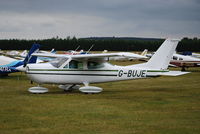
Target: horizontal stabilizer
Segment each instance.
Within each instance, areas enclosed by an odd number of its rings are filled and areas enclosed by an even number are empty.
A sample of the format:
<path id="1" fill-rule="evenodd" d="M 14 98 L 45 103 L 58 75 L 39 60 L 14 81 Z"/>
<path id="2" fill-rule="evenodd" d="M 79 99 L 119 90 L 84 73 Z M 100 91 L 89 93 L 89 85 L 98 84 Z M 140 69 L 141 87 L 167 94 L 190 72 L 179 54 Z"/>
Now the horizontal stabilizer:
<path id="1" fill-rule="evenodd" d="M 171 64 L 169 64 L 169 67 L 178 67 L 178 66 Z"/>
<path id="2" fill-rule="evenodd" d="M 157 75 L 170 76 L 177 76 L 187 74 L 191 72 L 187 72 L 177 71 L 170 71 L 168 72 L 162 72 Z"/>

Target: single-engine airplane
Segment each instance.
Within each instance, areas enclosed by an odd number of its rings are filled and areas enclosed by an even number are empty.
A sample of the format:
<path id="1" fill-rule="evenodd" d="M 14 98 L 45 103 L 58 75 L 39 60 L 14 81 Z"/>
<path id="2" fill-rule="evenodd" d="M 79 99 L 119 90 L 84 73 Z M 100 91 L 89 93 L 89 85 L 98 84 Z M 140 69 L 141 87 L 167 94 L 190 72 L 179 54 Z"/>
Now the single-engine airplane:
<path id="1" fill-rule="evenodd" d="M 118 61 L 129 61 L 138 60 L 142 60 L 147 58 L 149 58 L 144 55 L 146 55 L 148 50 L 146 48 L 141 54 L 137 54 L 128 52 L 123 52 L 127 54 L 125 55 L 130 55 L 128 54 L 132 55 L 133 54 L 136 56 L 134 57 L 127 57 L 121 56 L 109 57 L 108 60 L 109 60 L 113 61 L 111 60 Z M 107 53 L 109 51 L 105 50 L 104 49 L 103 53 Z"/>
<path id="2" fill-rule="evenodd" d="M 188 55 L 182 55 L 175 52 L 172 57 L 169 64 L 169 67 L 180 67 L 181 69 L 181 71 L 185 71 L 185 68 L 194 67 L 200 67 L 200 60 L 199 58 Z M 155 53 L 156 52 L 154 52 L 150 54 L 146 54 L 146 57 L 150 57 L 149 58 L 153 56 Z"/>
<path id="3" fill-rule="evenodd" d="M 85 93 L 98 93 L 102 91 L 102 88 L 93 86 L 89 86 L 90 83 L 96 83 L 116 81 L 146 78 L 159 76 L 163 75 L 170 76 L 174 76 L 183 75 L 189 72 L 174 71 L 170 71 L 167 69 L 171 58 L 179 41 L 180 40 L 174 39 L 166 39 L 161 46 L 148 62 L 140 64 L 123 66 L 112 65 L 105 60 L 109 57 L 120 56 L 127 56 L 122 53 L 109 53 L 78 55 L 70 55 L 50 54 L 46 55 L 42 54 L 33 53 L 33 56 L 40 56 L 57 57 L 57 59 L 52 61 L 49 63 L 29 64 L 24 68 L 18 68 L 26 72 L 27 76 L 33 81 L 39 84 L 49 83 L 50 84 L 60 84 L 58 87 L 67 91 L 79 88 L 78 89 L 82 92 Z M 48 92 L 48 88 L 40 87 L 38 84 L 38 87 L 32 87 L 28 90 L 33 93 L 43 93 Z M 78 84 L 83 84 L 83 87 L 79 87 Z"/>
<path id="4" fill-rule="evenodd" d="M 173 56 L 170 62 L 170 65 L 176 67 L 180 67 L 182 68 L 181 71 L 185 71 L 185 68 L 194 67 L 200 67 L 200 60 L 199 58 L 191 57 L 193 56 L 188 56 L 177 54 L 173 54 Z"/>
<path id="5" fill-rule="evenodd" d="M 33 45 L 29 52 L 23 61 L 22 60 L 18 60 L 8 57 L 4 56 L 0 56 L 0 75 L 3 76 L 7 76 L 9 73 L 18 72 L 20 71 L 17 69 L 16 68 L 20 66 L 23 66 L 24 64 L 31 63 L 36 63 L 37 59 L 37 57 L 35 56 L 30 56 L 30 55 L 38 50 L 39 50 L 40 45 L 38 44 L 33 44 Z"/>

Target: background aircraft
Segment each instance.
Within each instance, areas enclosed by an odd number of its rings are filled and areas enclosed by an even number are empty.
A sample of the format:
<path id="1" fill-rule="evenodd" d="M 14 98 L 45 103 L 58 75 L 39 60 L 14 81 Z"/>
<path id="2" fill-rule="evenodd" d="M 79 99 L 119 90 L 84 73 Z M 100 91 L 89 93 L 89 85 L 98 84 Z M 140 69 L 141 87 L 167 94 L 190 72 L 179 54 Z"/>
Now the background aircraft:
<path id="1" fill-rule="evenodd" d="M 172 67 L 180 67 L 181 69 L 181 71 L 185 71 L 185 68 L 194 67 L 200 67 L 200 59 L 198 58 L 187 55 L 183 55 L 175 53 L 174 53 L 170 61 L 169 66 Z M 149 58 L 153 56 L 155 53 L 156 52 L 153 52 L 149 54 L 146 54 L 146 57 L 150 57 Z"/>
<path id="2" fill-rule="evenodd" d="M 130 61 L 140 59 L 144 59 L 149 58 L 145 56 L 147 52 L 147 49 L 145 49 L 141 54 L 137 54 L 128 52 L 123 52 L 124 54 L 129 55 L 136 55 L 133 57 L 134 56 L 129 57 L 119 56 L 113 57 L 109 57 L 108 60 L 121 61 L 125 61 L 129 60 Z M 107 53 L 109 51 L 105 50 L 104 49 L 103 53 Z"/>
<path id="3" fill-rule="evenodd" d="M 48 62 L 54 59 L 55 58 L 45 57 L 38 57 L 39 62 Z M 41 51 L 41 50 L 37 52 L 40 53 L 47 54 L 54 53 L 55 55 L 56 52 L 54 48 L 49 52 L 47 51 Z"/>
<path id="4" fill-rule="evenodd" d="M 184 70 L 185 72 L 185 68 L 192 67 L 200 67 L 200 59 L 198 58 L 193 57 L 189 56 L 182 55 L 178 54 L 173 54 L 172 60 L 170 61 L 170 65 L 177 67 L 181 67 L 183 72 Z"/>
<path id="5" fill-rule="evenodd" d="M 34 56 L 30 57 L 30 55 L 38 50 L 40 46 L 39 44 L 33 44 L 33 45 L 29 52 L 23 61 L 22 60 L 18 60 L 8 57 L 4 56 L 0 56 L 0 75 L 3 76 L 10 74 L 9 73 L 17 72 L 20 71 L 16 69 L 17 67 L 22 66 L 28 63 L 36 63 L 37 59 L 38 58 Z"/>
<path id="6" fill-rule="evenodd" d="M 192 53 L 192 55 L 191 56 L 196 58 L 200 58 L 200 54 L 198 53 Z"/>
<path id="7" fill-rule="evenodd" d="M 20 52 L 15 50 L 11 50 L 13 51 L 7 51 L 5 54 L 12 57 L 17 56 L 21 53 Z"/>
<path id="8" fill-rule="evenodd" d="M 189 56 L 197 58 L 200 58 L 200 54 L 198 53 L 196 53 L 188 51 L 184 51 L 182 54 L 182 55 Z"/>

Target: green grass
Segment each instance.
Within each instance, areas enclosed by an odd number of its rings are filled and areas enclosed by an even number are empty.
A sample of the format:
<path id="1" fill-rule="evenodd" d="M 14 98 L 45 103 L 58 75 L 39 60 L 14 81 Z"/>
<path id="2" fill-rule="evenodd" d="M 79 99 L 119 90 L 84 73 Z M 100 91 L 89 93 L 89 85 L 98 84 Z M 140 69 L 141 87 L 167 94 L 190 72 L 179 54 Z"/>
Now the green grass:
<path id="1" fill-rule="evenodd" d="M 45 134 L 43 133 L 52 134 L 127 134 L 177 134 L 200 134 L 200 68 L 192 68 L 188 69 L 193 73 L 177 77 L 162 77 L 147 79 L 134 80 L 96 84 L 92 84 L 101 87 L 105 90 L 101 94 L 87 95 L 76 91 L 69 93 L 64 92 L 55 85 L 43 85 L 51 90 L 46 94 L 31 94 L 26 90 L 30 87 L 33 86 L 24 74 L 18 73 L 11 74 L 9 77 L 0 78 L 0 134 Z M 124 62 L 121 64 L 130 64 L 130 62 Z"/>

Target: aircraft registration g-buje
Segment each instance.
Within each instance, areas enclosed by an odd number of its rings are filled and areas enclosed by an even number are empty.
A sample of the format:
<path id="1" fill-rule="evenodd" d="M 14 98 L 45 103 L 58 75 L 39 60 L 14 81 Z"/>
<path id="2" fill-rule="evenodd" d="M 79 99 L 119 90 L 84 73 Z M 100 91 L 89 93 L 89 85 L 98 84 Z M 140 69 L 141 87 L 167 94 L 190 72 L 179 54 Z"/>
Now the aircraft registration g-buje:
<path id="1" fill-rule="evenodd" d="M 108 57 L 122 56 L 126 57 L 131 55 L 127 55 L 124 53 L 106 53 L 96 54 L 74 55 L 50 54 L 45 54 L 33 53 L 33 56 L 37 56 L 56 57 L 56 59 L 50 62 L 46 63 L 32 64 L 28 65 L 24 68 L 18 68 L 24 70 L 29 78 L 33 81 L 39 84 L 49 83 L 50 84 L 59 84 L 59 88 L 63 89 L 67 91 L 75 89 L 79 89 L 82 93 L 98 93 L 102 91 L 102 88 L 93 86 L 89 86 L 90 83 L 95 83 L 116 81 L 146 78 L 164 75 L 172 76 L 176 76 L 181 75 L 188 73 L 189 72 L 174 71 L 170 71 L 167 69 L 171 58 L 179 41 L 180 40 L 174 39 L 166 39 L 160 47 L 152 57 L 147 63 L 124 66 L 111 65 L 107 60 Z M 48 89 L 43 87 L 37 86 L 39 87 L 35 87 L 29 88 L 29 91 L 33 93 L 41 93 L 48 92 Z M 82 88 L 78 84 L 83 84 Z"/>

